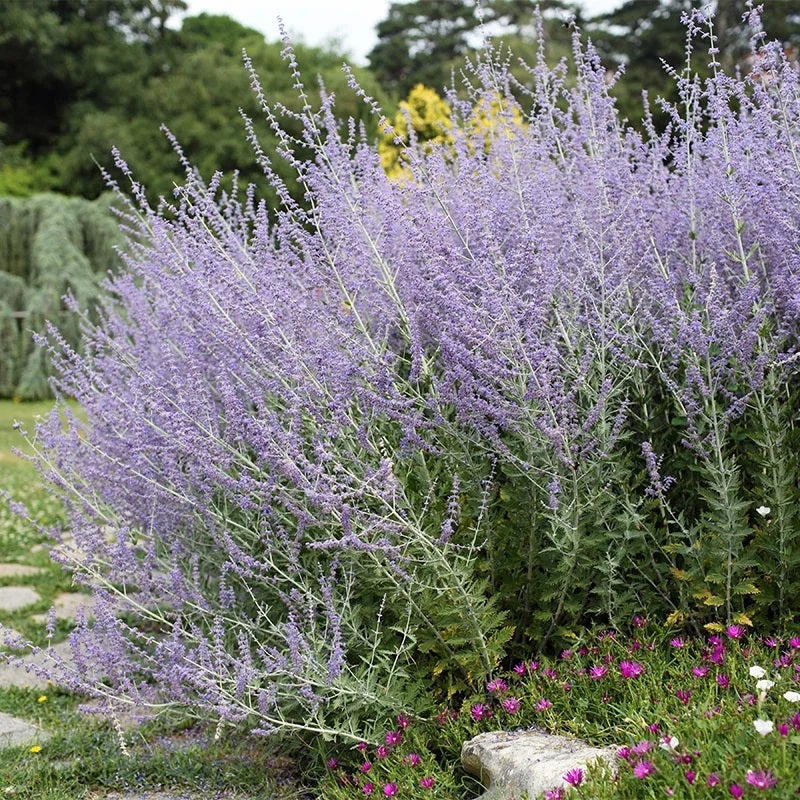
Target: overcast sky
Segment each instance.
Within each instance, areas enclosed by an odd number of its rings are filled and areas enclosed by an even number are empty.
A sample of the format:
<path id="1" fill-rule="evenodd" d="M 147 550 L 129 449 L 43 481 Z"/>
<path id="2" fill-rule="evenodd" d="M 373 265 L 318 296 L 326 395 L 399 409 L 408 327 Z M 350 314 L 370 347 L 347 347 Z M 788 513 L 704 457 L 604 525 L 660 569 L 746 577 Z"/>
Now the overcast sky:
<path id="1" fill-rule="evenodd" d="M 215 14 L 225 14 L 248 26 L 263 32 L 269 41 L 278 38 L 277 18 L 281 17 L 292 35 L 300 37 L 309 44 L 318 45 L 337 37 L 357 64 L 366 64 L 366 55 L 376 43 L 375 27 L 378 22 L 386 17 L 391 0 L 262 0 L 188 0 L 188 14 L 194 15 L 204 12 Z M 584 0 L 584 5 L 589 13 L 599 13 L 615 6 L 618 0 Z"/>

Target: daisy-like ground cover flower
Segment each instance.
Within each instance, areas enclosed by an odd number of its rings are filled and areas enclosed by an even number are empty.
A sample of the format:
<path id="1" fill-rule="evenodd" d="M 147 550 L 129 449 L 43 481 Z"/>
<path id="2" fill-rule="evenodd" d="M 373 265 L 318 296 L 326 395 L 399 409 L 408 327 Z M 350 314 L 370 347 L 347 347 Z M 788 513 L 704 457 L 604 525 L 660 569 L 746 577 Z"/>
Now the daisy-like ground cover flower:
<path id="1" fill-rule="evenodd" d="M 322 796 L 336 800 L 374 795 L 378 797 L 463 799 L 481 794 L 481 787 L 459 769 L 462 742 L 483 731 L 537 728 L 548 732 L 579 737 L 595 744 L 617 746 L 613 769 L 594 767 L 566 770 L 561 783 L 543 795 L 550 800 L 661 797 L 723 798 L 753 797 L 796 798 L 800 790 L 800 643 L 798 636 L 768 637 L 737 625 L 708 637 L 696 638 L 645 622 L 632 627 L 631 637 L 608 630 L 576 638 L 575 645 L 556 658 L 540 658 L 515 664 L 506 674 L 498 674 L 472 695 L 456 698 L 424 719 L 401 716 L 391 722 L 381 743 L 332 750 Z"/>

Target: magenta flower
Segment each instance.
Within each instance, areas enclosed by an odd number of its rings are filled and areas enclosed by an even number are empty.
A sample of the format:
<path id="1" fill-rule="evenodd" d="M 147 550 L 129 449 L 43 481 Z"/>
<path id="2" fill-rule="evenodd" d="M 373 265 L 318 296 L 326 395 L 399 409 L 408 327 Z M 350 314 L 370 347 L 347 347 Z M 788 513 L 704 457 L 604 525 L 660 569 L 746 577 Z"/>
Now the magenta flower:
<path id="1" fill-rule="evenodd" d="M 327 762 L 327 768 L 331 770 L 335 769 L 338 765 L 338 761 L 334 758 L 330 758 Z"/>
<path id="2" fill-rule="evenodd" d="M 567 783 L 575 787 L 581 786 L 584 776 L 582 768 L 573 768 L 563 775 L 563 780 Z"/>
<path id="3" fill-rule="evenodd" d="M 374 785 L 371 783 L 366 783 L 362 788 L 362 793 L 366 796 L 370 796 L 374 789 Z"/>
<path id="4" fill-rule="evenodd" d="M 692 668 L 692 672 L 695 677 L 701 678 L 706 676 L 709 671 L 709 667 L 706 665 L 699 665 L 701 666 L 696 666 Z"/>
<path id="5" fill-rule="evenodd" d="M 621 676 L 626 679 L 630 679 L 638 677 L 644 672 L 644 668 L 639 662 L 625 661 L 621 661 L 619 664 L 619 668 Z"/>
<path id="6" fill-rule="evenodd" d="M 525 674 L 526 670 L 526 665 L 523 663 L 517 663 L 513 668 L 513 670 L 516 674 L 521 676 Z"/>
<path id="7" fill-rule="evenodd" d="M 694 770 L 689 770 L 685 772 L 685 777 L 688 783 L 691 785 L 693 784 L 696 778 L 696 774 Z"/>
<path id="8" fill-rule="evenodd" d="M 544 800 L 564 800 L 565 796 L 564 791 L 562 787 L 557 787 L 557 788 L 545 790 L 544 795 Z"/>
<path id="9" fill-rule="evenodd" d="M 786 723 L 779 723 L 776 727 L 780 735 L 785 737 L 788 736 L 789 729 L 789 725 Z"/>
<path id="10" fill-rule="evenodd" d="M 470 713 L 472 717 L 476 722 L 482 720 L 491 716 L 491 712 L 486 706 L 481 703 L 477 703 L 470 708 Z"/>
<path id="11" fill-rule="evenodd" d="M 591 680 L 600 680 L 606 675 L 608 671 L 606 666 L 600 665 L 595 665 L 590 668 L 588 674 Z"/>
<path id="12" fill-rule="evenodd" d="M 707 785 L 710 787 L 717 786 L 720 782 L 720 777 L 715 773 L 710 773 L 707 780 Z"/>
<path id="13" fill-rule="evenodd" d="M 743 793 L 743 787 L 739 786 L 740 785 L 734 783 L 730 785 L 729 790 L 732 797 L 737 798 L 741 798 Z"/>
<path id="14" fill-rule="evenodd" d="M 679 649 L 685 647 L 685 642 L 684 637 L 681 636 L 673 638 L 670 642 L 670 645 L 674 648 Z"/>
<path id="15" fill-rule="evenodd" d="M 769 789 L 774 787 L 777 783 L 777 778 L 775 778 L 771 770 L 748 770 L 745 777 L 746 781 L 748 784 L 760 789 Z"/>
<path id="16" fill-rule="evenodd" d="M 409 717 L 401 713 L 396 717 L 397 724 L 401 729 L 405 729 L 409 726 L 411 721 Z"/>
<path id="17" fill-rule="evenodd" d="M 393 746 L 401 743 L 402 739 L 402 731 L 397 730 L 386 733 L 385 737 L 385 741 L 388 746 Z"/>
<path id="18" fill-rule="evenodd" d="M 634 776 L 638 779 L 643 779 L 650 775 L 654 774 L 656 771 L 655 766 L 650 762 L 646 760 L 639 760 L 634 766 L 632 771 Z"/>
<path id="19" fill-rule="evenodd" d="M 635 745 L 630 749 L 630 753 L 637 756 L 642 755 L 647 752 L 651 749 L 651 744 L 649 740 L 641 740 Z"/>
<path id="20" fill-rule="evenodd" d="M 746 631 L 745 627 L 738 625 L 729 625 L 726 630 L 727 634 L 730 638 L 737 639 L 741 638 Z"/>
<path id="21" fill-rule="evenodd" d="M 367 743 L 362 741 L 363 742 L 359 742 L 356 746 L 356 749 L 360 752 L 364 752 L 367 748 Z"/>
<path id="22" fill-rule="evenodd" d="M 680 689 L 675 691 L 675 696 L 682 704 L 687 705 L 691 699 L 692 691 Z"/>
<path id="23" fill-rule="evenodd" d="M 725 674 L 718 674 L 716 678 L 717 683 L 721 689 L 726 689 L 730 686 L 730 677 Z"/>
<path id="24" fill-rule="evenodd" d="M 506 691 L 508 687 L 506 682 L 502 679 L 497 678 L 491 681 L 487 684 L 486 688 L 488 692 L 493 693 L 501 693 Z"/>
<path id="25" fill-rule="evenodd" d="M 435 782 L 435 778 L 432 776 L 428 776 L 420 779 L 419 784 L 423 789 L 431 789 Z"/>
<path id="26" fill-rule="evenodd" d="M 796 637 L 791 637 L 789 640 L 789 645 L 794 649 L 800 649 L 800 637 L 794 636 Z"/>
<path id="27" fill-rule="evenodd" d="M 383 788 L 383 792 L 386 797 L 392 797 L 396 795 L 398 791 L 398 787 L 393 783 L 386 783 Z"/>
<path id="28" fill-rule="evenodd" d="M 409 753 L 404 760 L 405 763 L 413 767 L 418 766 L 421 762 L 420 756 L 416 753 Z"/>
<path id="29" fill-rule="evenodd" d="M 544 711 L 552 707 L 552 703 L 546 698 L 541 698 L 534 707 L 534 711 L 540 712 Z"/>
<path id="30" fill-rule="evenodd" d="M 621 759 L 628 760 L 631 755 L 631 750 L 628 746 L 623 746 L 616 751 L 616 756 Z"/>
<path id="31" fill-rule="evenodd" d="M 390 748 L 384 745 L 380 745 L 376 750 L 376 754 L 379 759 L 384 759 L 389 756 Z"/>
<path id="32" fill-rule="evenodd" d="M 634 627 L 639 628 L 643 627 L 646 623 L 646 617 L 639 615 L 635 615 L 632 620 Z"/>
<path id="33" fill-rule="evenodd" d="M 506 712 L 510 714 L 514 714 L 518 712 L 521 706 L 520 702 L 517 698 L 512 696 L 502 699 L 502 705 Z"/>
<path id="34" fill-rule="evenodd" d="M 366 761 L 361 764 L 359 769 L 363 773 L 365 773 L 369 771 L 372 767 L 372 766 L 371 762 L 367 761 Z"/>

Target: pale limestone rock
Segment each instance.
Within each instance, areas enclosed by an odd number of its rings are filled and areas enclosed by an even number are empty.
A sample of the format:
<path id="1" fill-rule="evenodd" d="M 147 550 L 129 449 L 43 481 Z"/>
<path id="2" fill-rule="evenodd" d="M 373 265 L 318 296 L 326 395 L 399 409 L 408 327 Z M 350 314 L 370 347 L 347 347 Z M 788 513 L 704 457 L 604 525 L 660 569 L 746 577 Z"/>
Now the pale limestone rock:
<path id="1" fill-rule="evenodd" d="M 478 778 L 487 791 L 478 800 L 519 800 L 524 796 L 534 798 L 547 789 L 559 786 L 568 787 L 562 777 L 572 768 L 583 768 L 590 762 L 601 759 L 611 763 L 614 756 L 614 750 L 592 747 L 578 740 L 531 730 L 512 732 L 489 732 L 481 734 L 466 742 L 462 748 L 462 766 L 466 772 Z"/>
<path id="2" fill-rule="evenodd" d="M 4 587 L 0 587 L 0 609 L 7 611 L 13 611 L 39 602 L 41 599 L 40 595 L 33 589 L 27 586 L 8 586 Z"/>

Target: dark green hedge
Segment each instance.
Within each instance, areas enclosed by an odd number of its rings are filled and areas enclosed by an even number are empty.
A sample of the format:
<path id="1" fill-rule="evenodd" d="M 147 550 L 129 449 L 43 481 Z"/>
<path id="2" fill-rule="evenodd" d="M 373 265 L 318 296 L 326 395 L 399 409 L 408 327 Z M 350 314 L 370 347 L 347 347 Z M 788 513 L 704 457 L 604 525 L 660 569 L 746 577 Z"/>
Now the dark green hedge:
<path id="1" fill-rule="evenodd" d="M 0 197 L 0 397 L 16 397 L 22 399 L 41 399 L 49 396 L 47 357 L 33 341 L 33 334 L 44 330 L 47 321 L 53 322 L 71 345 L 78 346 L 79 327 L 76 315 L 67 309 L 64 296 L 72 293 L 81 308 L 90 308 L 97 302 L 102 278 L 120 262 L 115 247 L 122 242 L 108 196 L 92 201 L 79 198 L 47 194 L 24 199 Z"/>

